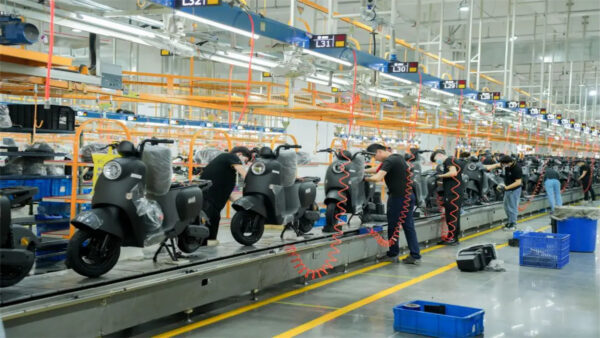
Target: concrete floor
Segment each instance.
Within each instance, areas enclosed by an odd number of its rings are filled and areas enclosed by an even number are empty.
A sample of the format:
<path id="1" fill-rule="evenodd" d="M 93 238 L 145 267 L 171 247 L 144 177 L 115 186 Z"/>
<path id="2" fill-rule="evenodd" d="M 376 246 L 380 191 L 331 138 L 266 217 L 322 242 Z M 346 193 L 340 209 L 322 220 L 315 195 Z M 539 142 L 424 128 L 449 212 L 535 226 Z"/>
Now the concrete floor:
<path id="1" fill-rule="evenodd" d="M 200 315 L 192 315 L 188 321 L 179 316 L 130 331 L 128 335 L 150 336 L 181 328 L 181 336 L 228 337 L 268 337 L 286 333 L 293 333 L 305 337 L 367 336 L 386 337 L 411 337 L 407 334 L 394 332 L 392 308 L 397 304 L 418 299 L 481 308 L 485 309 L 485 337 L 600 337 L 600 263 L 598 253 L 571 253 L 569 263 L 562 270 L 522 267 L 518 265 L 518 248 L 504 247 L 498 250 L 498 257 L 505 262 L 506 272 L 463 273 L 455 268 L 440 272 L 438 269 L 454 262 L 457 247 L 444 247 L 424 253 L 421 266 L 407 266 L 400 264 L 390 264 L 247 311 L 243 311 L 223 320 L 214 316 L 231 315 L 231 311 L 256 303 L 245 296 L 202 309 Z M 512 234 L 496 231 L 464 241 L 460 246 L 489 242 L 503 244 Z M 519 224 L 520 229 L 539 229 L 549 224 L 548 215 Z M 299 285 L 259 293 L 259 302 L 305 286 Z M 382 296 L 381 291 L 395 286 L 397 291 Z M 401 284 L 419 278 L 415 283 Z M 286 332 L 296 328 L 300 331 Z M 215 320 L 209 324 L 205 320 Z"/>

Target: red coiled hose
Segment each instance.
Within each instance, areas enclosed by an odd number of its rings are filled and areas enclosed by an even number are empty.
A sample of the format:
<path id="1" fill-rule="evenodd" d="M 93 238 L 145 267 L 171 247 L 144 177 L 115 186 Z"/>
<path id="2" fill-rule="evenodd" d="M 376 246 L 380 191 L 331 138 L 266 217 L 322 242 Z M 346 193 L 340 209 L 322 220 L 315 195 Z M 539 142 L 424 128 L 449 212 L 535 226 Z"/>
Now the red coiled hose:
<path id="1" fill-rule="evenodd" d="M 337 192 L 341 199 L 335 204 L 339 211 L 335 216 L 337 222 L 334 226 L 335 231 L 332 235 L 332 241 L 330 245 L 331 250 L 327 253 L 327 257 L 321 266 L 315 269 L 309 268 L 297 251 L 296 245 L 290 245 L 283 248 L 292 258 L 290 261 L 297 273 L 311 279 L 320 278 L 324 275 L 328 275 L 328 270 L 333 269 L 332 263 L 337 262 L 336 256 L 341 252 L 337 246 L 343 242 L 339 238 L 343 236 L 342 226 L 347 223 L 341 219 L 341 215 L 345 214 L 346 210 L 343 206 L 348 200 L 344 192 L 348 190 L 349 186 L 344 182 L 350 175 L 345 166 L 352 162 L 343 151 L 339 151 L 346 161 L 341 165 L 341 169 L 344 174 L 339 180 L 340 184 L 344 187 Z M 345 144 L 345 150 L 349 145 L 350 138 L 354 117 L 354 107 L 356 99 L 357 60 L 356 54 L 355 50 L 352 50 L 353 53 L 354 67 L 352 97 L 350 104 L 350 115 L 348 138 Z"/>
<path id="2" fill-rule="evenodd" d="M 527 209 L 528 207 L 532 202 L 535 197 L 539 192 L 541 187 L 541 183 L 543 182 L 543 179 L 546 167 L 549 161 L 548 161 L 542 166 L 542 170 L 534 188 L 532 195 L 528 200 L 528 201 L 521 206 L 518 207 L 518 211 L 521 212 Z"/>

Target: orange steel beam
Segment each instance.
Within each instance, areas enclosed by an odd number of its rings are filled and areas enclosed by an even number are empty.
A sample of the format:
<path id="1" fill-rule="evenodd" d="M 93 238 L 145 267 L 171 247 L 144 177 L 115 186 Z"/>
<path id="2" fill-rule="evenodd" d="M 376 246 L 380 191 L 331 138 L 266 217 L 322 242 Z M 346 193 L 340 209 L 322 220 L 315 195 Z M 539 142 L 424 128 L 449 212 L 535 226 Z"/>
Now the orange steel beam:
<path id="1" fill-rule="evenodd" d="M 48 54 L 14 47 L 0 46 L 0 61 L 3 61 L 28 65 L 33 66 L 45 66 L 48 61 Z M 53 55 L 52 60 L 52 64 L 55 66 L 65 66 L 67 67 L 72 66 L 72 58 Z"/>

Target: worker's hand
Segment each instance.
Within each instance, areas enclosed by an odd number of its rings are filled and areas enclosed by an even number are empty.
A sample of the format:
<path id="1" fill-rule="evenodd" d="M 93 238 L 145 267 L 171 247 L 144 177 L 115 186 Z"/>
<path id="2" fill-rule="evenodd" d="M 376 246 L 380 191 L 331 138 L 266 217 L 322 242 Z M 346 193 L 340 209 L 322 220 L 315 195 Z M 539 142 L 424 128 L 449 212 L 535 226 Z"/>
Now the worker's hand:
<path id="1" fill-rule="evenodd" d="M 496 189 L 501 192 L 504 191 L 505 191 L 506 187 L 504 184 L 499 184 Z"/>

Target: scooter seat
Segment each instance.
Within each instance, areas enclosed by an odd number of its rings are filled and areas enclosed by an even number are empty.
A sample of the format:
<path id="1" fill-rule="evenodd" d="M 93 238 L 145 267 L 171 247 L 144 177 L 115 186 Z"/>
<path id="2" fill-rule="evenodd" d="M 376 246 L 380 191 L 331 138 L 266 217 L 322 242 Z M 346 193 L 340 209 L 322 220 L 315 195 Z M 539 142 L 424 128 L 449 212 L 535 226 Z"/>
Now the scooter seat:
<path id="1" fill-rule="evenodd" d="M 311 182 L 311 181 L 316 184 L 318 184 L 319 183 L 321 179 L 320 177 L 306 176 L 307 177 L 303 177 L 298 180 L 295 181 L 300 182 Z"/>
<path id="2" fill-rule="evenodd" d="M 210 180 L 201 179 L 197 179 L 193 181 L 193 183 L 198 185 L 200 189 L 204 190 L 210 188 L 212 185 L 212 181 Z"/>

